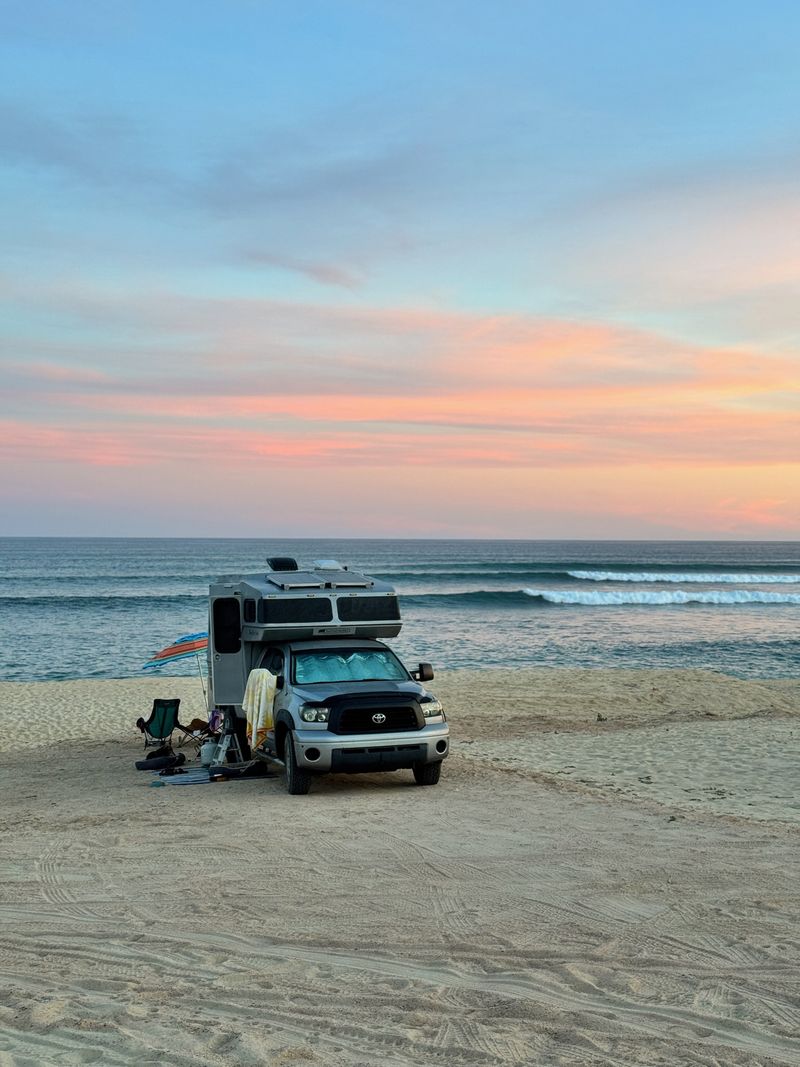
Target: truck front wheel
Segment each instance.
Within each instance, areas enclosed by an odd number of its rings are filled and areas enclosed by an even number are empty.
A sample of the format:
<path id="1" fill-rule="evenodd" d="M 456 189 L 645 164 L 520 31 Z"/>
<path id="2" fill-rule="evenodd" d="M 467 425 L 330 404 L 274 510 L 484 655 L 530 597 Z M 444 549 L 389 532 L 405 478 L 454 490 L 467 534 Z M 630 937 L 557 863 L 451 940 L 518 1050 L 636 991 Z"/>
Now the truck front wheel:
<path id="1" fill-rule="evenodd" d="M 298 766 L 295 752 L 292 731 L 286 734 L 284 741 L 284 758 L 287 792 L 291 795 L 303 795 L 308 794 L 312 780 L 312 774 Z"/>
<path id="2" fill-rule="evenodd" d="M 440 778 L 442 762 L 425 763 L 418 763 L 413 766 L 413 772 L 416 783 L 420 785 L 433 785 L 438 783 Z"/>

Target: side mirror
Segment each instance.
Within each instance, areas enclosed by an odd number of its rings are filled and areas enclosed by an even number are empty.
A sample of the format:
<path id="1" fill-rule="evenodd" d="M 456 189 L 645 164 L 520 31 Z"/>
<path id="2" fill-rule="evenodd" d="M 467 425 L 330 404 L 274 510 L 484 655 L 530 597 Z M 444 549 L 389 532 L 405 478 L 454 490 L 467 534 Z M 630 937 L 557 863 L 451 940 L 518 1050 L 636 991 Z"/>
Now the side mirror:
<path id="1" fill-rule="evenodd" d="M 276 676 L 276 691 L 283 690 L 285 683 L 285 676 L 281 674 Z"/>
<path id="2" fill-rule="evenodd" d="M 412 674 L 421 682 L 426 682 L 434 679 L 434 672 L 431 664 L 422 662 L 418 665 L 418 670 Z"/>

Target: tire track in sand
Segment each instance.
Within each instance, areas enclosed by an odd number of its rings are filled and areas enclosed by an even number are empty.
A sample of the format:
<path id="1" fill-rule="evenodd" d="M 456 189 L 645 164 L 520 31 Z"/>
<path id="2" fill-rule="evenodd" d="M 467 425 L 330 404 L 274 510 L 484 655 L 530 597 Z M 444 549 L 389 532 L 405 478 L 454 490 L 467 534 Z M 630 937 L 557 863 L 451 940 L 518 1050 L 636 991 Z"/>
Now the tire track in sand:
<path id="1" fill-rule="evenodd" d="M 163 935 L 158 945 L 137 942 L 114 946 L 100 939 L 89 954 L 94 961 L 156 968 L 160 978 L 175 982 L 190 972 L 200 978 L 219 976 L 220 960 L 236 971 L 236 952 L 243 950 L 280 962 L 311 964 L 329 969 L 335 974 L 352 976 L 363 981 L 375 976 L 439 990 L 458 989 L 534 1003 L 549 1010 L 588 1013 L 608 1021 L 613 1028 L 621 1027 L 663 1039 L 679 1033 L 693 1039 L 712 1040 L 738 1049 L 751 1048 L 762 1053 L 767 1049 L 775 1056 L 789 1053 L 800 1060 L 800 1039 L 757 1030 L 750 1021 L 724 1018 L 671 1003 L 637 1001 L 633 996 L 613 991 L 594 979 L 556 962 L 519 972 L 499 971 L 490 974 L 456 965 L 439 965 L 411 960 L 388 959 L 374 954 L 327 950 L 258 937 L 248 938 L 198 929 L 192 933 L 190 942 Z M 85 946 L 80 950 L 62 945 L 61 951 L 77 956 L 86 955 Z M 51 952 L 60 950 L 50 938 L 44 942 Z"/>

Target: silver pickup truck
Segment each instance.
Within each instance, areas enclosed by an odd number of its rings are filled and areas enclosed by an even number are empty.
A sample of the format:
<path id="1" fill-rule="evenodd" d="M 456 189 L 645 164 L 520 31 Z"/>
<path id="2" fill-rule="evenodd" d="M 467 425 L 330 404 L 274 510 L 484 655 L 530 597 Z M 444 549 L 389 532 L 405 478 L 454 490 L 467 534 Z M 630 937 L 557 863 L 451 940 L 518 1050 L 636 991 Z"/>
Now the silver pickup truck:
<path id="1" fill-rule="evenodd" d="M 283 761 L 289 794 L 307 794 L 315 775 L 412 769 L 417 784 L 432 785 L 439 781 L 441 765 L 449 750 L 449 730 L 442 704 L 423 685 L 434 677 L 430 664 L 422 663 L 410 673 L 391 649 L 378 638 L 396 636 L 401 625 L 397 596 L 392 586 L 329 561 L 316 561 L 313 567 L 300 571 L 292 558 L 270 559 L 265 573 L 221 580 L 211 586 L 209 606 L 209 683 L 213 704 L 236 717 L 241 745 L 247 754 Z M 251 669 L 264 668 L 277 677 L 272 726 L 257 749 L 249 751 L 241 703 Z"/>

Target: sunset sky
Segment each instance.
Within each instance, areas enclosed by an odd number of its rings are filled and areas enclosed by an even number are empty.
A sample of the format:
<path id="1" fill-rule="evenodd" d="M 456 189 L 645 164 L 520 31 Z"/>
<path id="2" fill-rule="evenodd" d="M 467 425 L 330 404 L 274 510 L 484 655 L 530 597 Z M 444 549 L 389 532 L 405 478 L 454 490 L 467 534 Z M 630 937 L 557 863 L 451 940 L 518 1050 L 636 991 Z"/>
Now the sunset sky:
<path id="1" fill-rule="evenodd" d="M 558 2 L 220 0 L 216 2 L 5 0 L 0 17 L 0 296 L 3 327 L 0 349 L 1 535 L 322 536 L 580 538 L 797 538 L 800 534 L 800 4 L 706 0 Z"/>

